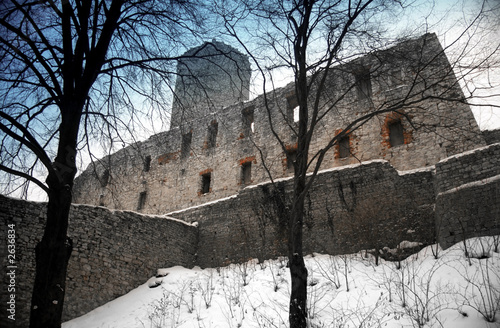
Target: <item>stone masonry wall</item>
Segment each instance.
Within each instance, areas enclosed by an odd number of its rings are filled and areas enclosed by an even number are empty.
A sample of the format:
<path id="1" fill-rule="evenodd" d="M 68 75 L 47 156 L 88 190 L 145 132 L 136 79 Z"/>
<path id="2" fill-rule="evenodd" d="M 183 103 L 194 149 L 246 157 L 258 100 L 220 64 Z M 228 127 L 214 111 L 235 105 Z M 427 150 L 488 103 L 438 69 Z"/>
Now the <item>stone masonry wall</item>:
<path id="1" fill-rule="evenodd" d="M 229 197 L 169 213 L 170 217 L 145 215 L 123 211 L 111 211 L 102 207 L 74 205 L 71 211 L 69 234 L 74 243 L 74 250 L 69 264 L 64 318 L 68 319 L 85 313 L 132 289 L 154 275 L 158 268 L 177 265 L 211 267 L 257 258 L 263 260 L 286 254 L 286 224 L 280 214 L 285 211 L 276 197 L 280 195 L 290 196 L 291 178 L 277 179 L 275 186 L 265 183 L 246 187 Z M 403 240 L 413 241 L 429 244 L 438 239 L 442 246 L 446 247 L 467 237 L 500 233 L 500 143 L 445 159 L 434 166 L 408 171 L 398 171 L 386 161 L 378 160 L 326 170 L 319 173 L 317 179 L 306 200 L 306 217 L 304 229 L 304 251 L 334 254 L 350 253 L 365 249 L 394 247 Z M 45 218 L 45 205 L 0 196 L 1 235 L 5 241 L 8 224 L 15 224 L 16 236 L 16 325 L 22 328 L 26 324 L 34 272 L 34 246 L 41 236 Z M 4 242 L 0 248 L 3 268 L 7 267 L 7 248 Z M 0 301 L 5 305 L 9 294 L 3 287 Z M 7 287 L 9 279 L 2 270 L 2 284 Z M 2 327 L 10 323 L 1 321 Z"/>
<path id="2" fill-rule="evenodd" d="M 289 177 L 294 173 L 291 164 L 297 143 L 296 124 L 293 113 L 296 103 L 294 84 L 289 85 L 249 101 L 221 108 L 216 106 L 206 114 L 184 120 L 169 131 L 158 134 L 145 141 L 126 147 L 90 165 L 75 181 L 74 202 L 153 214 L 161 214 L 228 197 L 248 186 L 263 183 L 269 179 L 264 163 L 275 179 Z M 348 139 L 349 153 L 343 157 L 338 144 L 326 153 L 321 169 L 344 166 L 375 159 L 385 159 L 398 170 L 407 170 L 433 165 L 445 157 L 485 145 L 484 140 L 468 106 L 461 101 L 444 101 L 448 98 L 462 100 L 463 94 L 436 36 L 430 33 L 419 38 L 366 56 L 349 63 L 331 68 L 326 90 L 320 97 L 320 115 L 324 115 L 311 139 L 310 154 L 323 149 L 334 136 L 354 120 L 380 109 L 390 110 L 371 119 L 351 134 Z M 404 137 L 403 144 L 392 145 L 390 139 L 390 126 L 396 122 L 401 122 Z M 359 93 L 360 75 L 366 79 L 368 96 Z M 272 133 L 269 120 L 285 145 L 286 150 L 282 149 Z M 412 106 L 400 105 L 403 98 Z M 317 87 L 312 85 L 311 96 Z M 202 183 L 208 183 L 205 190 Z"/>
<path id="3" fill-rule="evenodd" d="M 436 187 L 437 191 L 436 206 L 436 227 L 439 242 L 444 249 L 467 238 L 490 234 L 488 235 L 500 234 L 500 142 L 462 154 L 445 159 L 436 165 Z"/>
<path id="4" fill-rule="evenodd" d="M 485 140 L 485 141 L 488 145 L 496 143 L 500 143 L 500 129 L 495 129 L 497 130 L 486 130 L 482 131 L 482 134 Z"/>
<path id="5" fill-rule="evenodd" d="M 78 205 L 71 208 L 69 235 L 73 241 L 74 250 L 69 261 L 63 321 L 79 316 L 124 294 L 143 283 L 156 273 L 156 269 L 178 265 L 189 267 L 194 266 L 197 243 L 197 229 L 190 224 L 166 217 L 142 215 L 133 212 L 113 211 L 104 208 Z M 34 279 L 34 247 L 41 238 L 45 219 L 45 204 L 29 202 L 0 196 L 1 237 L 3 241 L 7 240 L 6 232 L 8 224 L 14 224 L 16 233 L 16 327 L 27 327 L 32 286 Z M 6 304 L 7 298 L 10 294 L 5 287 L 1 290 L 1 303 Z M 2 267 L 6 269 L 5 241 L 2 245 Z M 8 278 L 2 269 L 2 286 L 7 286 Z M 13 322 L 1 322 L 1 327 L 10 327 Z M 6 321 L 6 316 L 2 313 L 1 319 Z"/>
<path id="6" fill-rule="evenodd" d="M 427 244 L 434 242 L 434 193 L 432 168 L 411 172 L 397 172 L 388 162 L 379 160 L 325 171 L 319 174 L 307 200 L 307 210 L 304 231 L 304 249 L 306 253 L 315 252 L 333 254 L 356 252 L 362 249 L 382 248 L 386 246 L 393 248 L 403 240 L 415 241 Z M 246 260 L 250 258 L 268 259 L 286 254 L 286 224 L 279 217 L 280 208 L 275 199 L 274 187 L 269 184 L 246 187 L 236 195 L 222 200 L 180 211 L 169 213 L 170 216 L 191 222 L 198 221 L 200 247 L 198 251 L 198 265 L 205 267 L 213 267 Z M 286 179 L 276 183 L 276 188 L 286 195 L 291 191 L 291 179 Z"/>

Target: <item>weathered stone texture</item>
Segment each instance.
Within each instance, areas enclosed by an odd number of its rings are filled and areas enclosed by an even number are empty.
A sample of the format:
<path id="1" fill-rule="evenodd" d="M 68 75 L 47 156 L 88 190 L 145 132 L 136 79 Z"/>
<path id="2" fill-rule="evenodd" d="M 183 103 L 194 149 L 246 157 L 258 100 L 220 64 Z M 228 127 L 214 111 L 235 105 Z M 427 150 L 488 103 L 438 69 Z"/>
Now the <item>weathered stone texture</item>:
<path id="1" fill-rule="evenodd" d="M 467 238 L 479 236 L 500 234 L 500 142 L 489 146 L 445 159 L 436 165 L 436 188 L 438 193 L 436 200 L 436 227 L 438 234 L 438 240 L 442 247 L 446 248 Z"/>
<path id="2" fill-rule="evenodd" d="M 293 154 L 297 141 L 293 130 L 297 125 L 293 118 L 293 109 L 295 105 L 294 88 L 292 84 L 249 101 L 228 106 L 225 102 L 206 113 L 194 112 L 189 118 L 183 119 L 169 131 L 158 134 L 145 141 L 125 148 L 91 165 L 75 181 L 74 202 L 127 210 L 138 210 L 144 213 L 160 214 L 201 204 L 233 195 L 246 186 L 264 182 L 269 179 L 264 162 L 274 178 L 290 177 L 294 171 L 289 168 L 290 160 L 274 137 L 269 122 L 269 115 L 276 132 L 284 142 L 289 154 Z M 354 131 L 349 138 L 350 154 L 344 158 L 340 156 L 338 144 L 327 153 L 322 164 L 322 169 L 342 166 L 375 159 L 385 159 L 398 170 L 406 170 L 433 165 L 443 158 L 484 145 L 484 141 L 470 109 L 462 101 L 463 95 L 435 34 L 427 34 L 422 37 L 361 58 L 349 63 L 331 68 L 326 90 L 320 97 L 321 114 L 325 114 L 316 129 L 311 142 L 310 155 L 322 149 L 335 135 L 353 121 L 378 109 L 387 110 Z M 400 121 L 405 139 L 401 145 L 391 146 L 389 125 Z M 359 71 L 369 76 L 369 96 L 361 97 L 358 88 Z M 250 178 L 245 182 L 242 178 L 243 163 L 251 164 Z M 202 176 L 208 177 L 210 173 L 209 193 L 202 190 Z M 403 97 L 415 106 L 399 106 Z M 310 91 L 314 96 L 316 85 Z"/>
<path id="3" fill-rule="evenodd" d="M 179 108 L 172 129 L 125 148 L 90 165 L 75 181 L 74 202 L 153 214 L 165 214 L 189 222 L 198 222 L 198 226 L 160 216 L 152 216 L 81 205 L 72 206 L 69 233 L 75 248 L 68 267 L 65 319 L 80 315 L 130 290 L 154 274 L 156 269 L 175 265 L 209 267 L 244 261 L 250 258 L 267 259 L 286 254 L 286 217 L 282 215 L 290 203 L 277 201 L 280 195 L 290 199 L 293 154 L 296 144 L 293 84 L 247 102 L 232 104 L 245 98 L 245 94 L 219 95 L 222 109 L 212 102 L 185 120 Z M 318 151 L 349 123 L 379 108 L 388 109 L 351 133 L 347 143 L 351 150 L 345 158 L 338 145 L 327 153 L 320 172 L 306 200 L 306 218 L 304 228 L 304 249 L 306 253 L 317 252 L 339 254 L 374 248 L 394 247 L 403 240 L 432 243 L 437 239 L 445 246 L 465 236 L 498 232 L 499 209 L 500 143 L 455 156 L 449 156 L 486 145 L 468 106 L 462 102 L 463 95 L 435 35 L 428 35 L 333 68 L 327 83 L 331 88 L 320 96 L 320 108 L 327 110 L 312 139 L 311 153 Z M 41 236 L 44 223 L 45 205 L 0 197 L 0 216 L 4 223 L 1 231 L 4 236 L 8 222 L 16 223 L 18 272 L 19 319 L 27 319 L 34 269 L 34 246 Z M 392 144 L 390 132 L 394 123 L 403 131 L 397 144 Z M 275 140 L 268 120 L 285 143 L 286 153 Z M 411 107 L 398 105 L 402 97 L 417 105 Z M 264 162 L 277 183 L 270 185 Z M 360 78 L 368 75 L 371 80 L 360 89 Z M 447 97 L 458 101 L 444 101 Z"/>
<path id="4" fill-rule="evenodd" d="M 63 320 L 79 316 L 124 294 L 141 284 L 156 273 L 156 269 L 176 265 L 193 266 L 196 259 L 197 231 L 194 226 L 177 220 L 165 217 L 141 215 L 133 212 L 113 211 L 104 208 L 78 205 L 71 208 L 68 236 L 73 240 L 74 249 L 69 262 Z M 41 238 L 45 221 L 45 204 L 22 201 L 0 196 L 0 216 L 2 220 L 1 235 L 5 237 L 7 224 L 14 223 L 16 232 L 16 253 L 17 269 L 16 282 L 18 286 L 16 290 L 17 309 L 16 326 L 25 327 L 27 322 L 32 286 L 34 279 L 34 247 Z M 2 304 L 6 299 L 8 290 L 2 289 Z M 6 281 L 5 270 L 2 270 L 2 282 Z M 6 260 L 7 256 L 2 256 L 2 261 Z M 2 262 L 4 269 L 7 264 Z"/>
<path id="5" fill-rule="evenodd" d="M 192 49 L 188 50 L 178 62 L 177 69 L 177 77 L 172 109 L 171 126 L 175 127 L 199 117 L 204 117 L 213 113 L 221 108 L 245 101 L 249 99 L 249 92 L 251 72 L 249 59 L 235 48 L 218 41 L 212 40 Z"/>
<path id="6" fill-rule="evenodd" d="M 500 143 L 480 148 L 447 158 L 436 164 L 436 187 L 437 193 L 441 193 L 468 183 L 482 180 L 500 174 L 500 167 L 499 163 L 500 157 Z"/>
<path id="7" fill-rule="evenodd" d="M 101 207 L 78 205 L 72 207 L 69 234 L 74 242 L 75 249 L 69 263 L 65 309 L 65 319 L 82 314 L 130 290 L 152 276 L 158 268 L 176 265 L 210 267 L 245 261 L 251 258 L 267 259 L 286 254 L 286 217 L 280 216 L 283 210 L 276 197 L 281 194 L 287 196 L 291 189 L 291 178 L 278 179 L 275 187 L 268 182 L 246 187 L 230 197 L 169 213 L 170 217 L 192 222 L 198 222 L 197 226 L 168 218 L 121 211 L 111 211 Z M 500 143 L 446 159 L 434 166 L 408 171 L 397 171 L 386 161 L 378 160 L 321 171 L 306 200 L 306 218 L 304 228 L 304 249 L 306 253 L 342 254 L 367 249 L 394 247 L 403 240 L 432 244 L 437 238 L 444 248 L 467 237 L 500 233 L 499 219 L 500 213 Z M 24 325 L 28 311 L 34 272 L 34 246 L 42 234 L 45 212 L 45 204 L 21 201 L 1 196 L 0 202 L 0 216 L 3 222 L 1 230 L 4 237 L 8 223 L 16 223 L 16 258 L 18 262 L 17 291 L 19 327 Z M 2 260 L 6 262 L 5 249 L 2 246 Z M 4 303 L 6 295 L 4 288 L 1 296 Z M 6 282 L 5 272 L 2 281 Z"/>
<path id="8" fill-rule="evenodd" d="M 385 161 L 374 161 L 342 168 L 333 169 L 320 173 L 317 181 L 307 199 L 307 210 L 304 231 L 304 249 L 306 253 L 315 252 L 333 254 L 343 254 L 371 248 L 394 247 L 403 240 L 416 241 L 426 244 L 434 242 L 434 192 L 432 169 L 406 173 L 399 173 Z M 204 267 L 219 266 L 252 258 L 267 259 L 286 254 L 286 223 L 279 219 L 279 204 L 274 200 L 278 195 L 270 183 L 244 188 L 235 196 L 205 205 L 170 213 L 171 216 L 191 222 L 196 220 L 199 225 L 199 236 L 198 265 Z M 276 188 L 288 196 L 291 191 L 292 179 L 286 179 L 277 183 Z"/>
<path id="9" fill-rule="evenodd" d="M 488 145 L 496 143 L 500 143 L 500 129 L 495 129 L 497 130 L 486 130 L 482 131 L 482 134 L 485 140 L 485 141 Z"/>

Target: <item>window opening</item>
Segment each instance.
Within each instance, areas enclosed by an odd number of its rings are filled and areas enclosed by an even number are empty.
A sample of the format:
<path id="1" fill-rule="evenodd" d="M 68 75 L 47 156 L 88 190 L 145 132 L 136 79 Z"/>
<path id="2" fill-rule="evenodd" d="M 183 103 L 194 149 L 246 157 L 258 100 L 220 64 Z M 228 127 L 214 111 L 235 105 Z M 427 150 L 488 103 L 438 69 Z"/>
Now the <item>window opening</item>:
<path id="1" fill-rule="evenodd" d="M 201 193 L 204 194 L 208 193 L 210 192 L 211 178 L 211 173 L 206 173 L 201 176 L 201 185 L 202 183 L 201 189 Z"/>
<path id="2" fill-rule="evenodd" d="M 370 71 L 366 71 L 355 75 L 357 91 L 358 91 L 358 99 L 362 100 L 365 99 L 370 99 L 372 95 Z"/>
<path id="3" fill-rule="evenodd" d="M 218 124 L 216 120 L 212 121 L 208 128 L 207 143 L 207 148 L 214 148 L 216 145 L 216 141 L 218 130 Z"/>
<path id="4" fill-rule="evenodd" d="M 289 122 L 298 122 L 299 120 L 299 107 L 298 100 L 295 94 L 292 95 L 287 97 L 287 115 Z"/>
<path id="5" fill-rule="evenodd" d="M 147 195 L 146 191 L 144 191 L 139 194 L 139 200 L 137 208 L 137 210 L 142 210 L 144 208 L 146 199 L 146 195 Z"/>
<path id="6" fill-rule="evenodd" d="M 245 108 L 242 112 L 242 116 L 244 131 L 248 133 L 250 130 L 252 133 L 255 132 L 254 119 L 254 106 L 253 106 Z"/>
<path id="7" fill-rule="evenodd" d="M 191 131 L 187 133 L 183 135 L 182 134 L 181 151 L 181 158 L 185 158 L 189 157 L 192 139 L 192 133 Z"/>
<path id="8" fill-rule="evenodd" d="M 350 156 L 350 140 L 349 136 L 342 136 L 338 142 L 339 152 L 339 157 L 342 158 L 346 158 Z"/>
<path id="9" fill-rule="evenodd" d="M 298 122 L 299 120 L 299 106 L 298 106 L 294 108 L 293 111 L 293 118 L 294 122 Z"/>
<path id="10" fill-rule="evenodd" d="M 391 147 L 394 147 L 399 146 L 404 144 L 404 131 L 403 126 L 400 119 L 389 124 L 389 139 Z"/>
<path id="11" fill-rule="evenodd" d="M 245 162 L 247 163 L 243 163 L 241 167 L 241 184 L 243 185 L 247 185 L 251 184 L 251 171 L 252 163 L 250 162 Z"/>
<path id="12" fill-rule="evenodd" d="M 144 166 L 143 171 L 145 172 L 149 172 L 151 165 L 151 156 L 149 155 L 145 157 L 144 162 Z"/>
<path id="13" fill-rule="evenodd" d="M 296 160 L 297 156 L 297 152 L 294 148 L 294 150 L 291 150 L 287 151 L 287 170 L 289 171 L 293 171 L 294 167 L 294 163 Z"/>
<path id="14" fill-rule="evenodd" d="M 108 185 L 110 178 L 110 173 L 108 169 L 105 169 L 100 179 L 100 183 L 102 188 L 106 187 Z"/>

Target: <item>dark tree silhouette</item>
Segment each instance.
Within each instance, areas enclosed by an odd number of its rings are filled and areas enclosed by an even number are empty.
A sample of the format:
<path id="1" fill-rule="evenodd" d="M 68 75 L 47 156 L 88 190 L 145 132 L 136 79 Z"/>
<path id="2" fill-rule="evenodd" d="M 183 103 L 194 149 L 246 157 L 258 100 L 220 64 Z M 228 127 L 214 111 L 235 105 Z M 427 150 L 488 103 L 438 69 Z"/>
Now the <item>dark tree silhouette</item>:
<path id="1" fill-rule="evenodd" d="M 0 170 L 4 171 L 4 188 L 7 192 L 19 187 L 17 177 L 39 187 L 48 194 L 47 219 L 43 237 L 36 247 L 36 274 L 32 297 L 30 320 L 30 327 L 60 327 L 64 300 L 67 265 L 72 251 L 72 241 L 67 236 L 73 182 L 77 169 L 77 151 L 89 145 L 91 138 L 112 139 L 120 138 L 126 130 L 132 131 L 142 113 L 137 101 L 146 101 L 149 105 L 162 103 L 169 80 L 177 54 L 186 48 L 182 43 L 192 41 L 203 15 L 199 8 L 189 0 L 153 1 L 146 0 L 44 1 L 8 0 L 0 3 L 0 151 Z M 47 177 L 45 181 L 39 179 L 43 175 Z"/>
<path id="2" fill-rule="evenodd" d="M 306 210 L 305 203 L 307 195 L 328 152 L 343 145 L 342 141 L 372 120 L 391 116 L 406 120 L 414 128 L 427 128 L 418 122 L 412 122 L 413 111 L 423 115 L 427 115 L 424 103 L 431 101 L 466 103 L 474 93 L 463 94 L 454 75 L 460 61 L 470 54 L 471 44 L 466 37 L 474 33 L 482 17 L 493 17 L 498 8 L 496 4 L 483 3 L 478 15 L 465 27 L 460 36 L 465 41 L 450 66 L 442 50 L 430 56 L 424 49 L 433 36 L 424 37 L 422 43 L 413 49 L 403 49 L 412 53 L 413 59 L 398 58 L 399 54 L 388 52 L 382 54 L 388 58 L 377 58 L 377 53 L 373 54 L 374 64 L 362 71 L 353 64 L 349 73 L 335 68 L 379 48 L 387 48 L 392 44 L 415 37 L 417 33 L 423 34 L 428 30 L 424 27 L 397 36 L 389 34 L 383 20 L 394 20 L 412 2 L 384 0 L 361 0 L 347 1 L 325 0 L 265 0 L 258 3 L 242 0 L 232 7 L 221 5 L 217 7 L 224 20 L 227 34 L 236 39 L 246 50 L 263 81 L 264 100 L 271 131 L 285 154 L 289 153 L 287 142 L 291 133 L 296 141 L 293 157 L 289 156 L 287 160 L 293 160 L 293 190 L 289 201 L 285 196 L 277 203 L 287 210 L 281 213 L 287 223 L 288 241 L 288 256 L 291 279 L 291 291 L 289 309 L 289 323 L 292 328 L 307 327 L 307 271 L 303 257 L 303 229 Z M 390 60 L 408 60 L 413 78 L 404 82 L 404 87 L 392 98 L 389 94 L 385 101 L 371 101 L 371 87 L 367 80 L 388 74 L 384 67 L 390 66 Z M 274 92 L 267 90 L 268 84 L 273 84 L 273 71 L 283 72 L 293 76 L 294 93 L 288 107 L 298 109 L 298 120 L 293 120 L 288 109 L 280 108 Z M 343 123 L 342 129 L 320 145 L 312 147 L 316 130 L 321 128 L 324 120 L 330 113 L 338 113 L 338 120 Z M 356 118 L 346 119 L 339 108 L 346 105 L 345 99 L 356 89 L 359 99 L 366 102 L 365 109 L 360 110 Z M 498 45 L 491 48 L 489 53 L 470 62 L 462 72 L 469 73 L 498 63 Z M 338 86 L 339 92 L 329 90 L 335 75 L 356 74 L 355 81 L 341 80 L 345 85 Z M 260 157 L 272 182 L 274 173 L 266 165 L 265 156 Z M 439 127 L 454 129 L 458 133 L 468 133 L 463 128 L 453 125 Z M 286 129 L 279 128 L 278 120 L 289 122 Z M 390 141 L 405 143 L 403 135 L 399 140 Z M 436 132 L 440 123 L 431 128 Z M 437 93 L 433 91 L 437 86 L 441 91 Z M 458 81 L 465 81 L 463 76 L 459 76 Z M 397 131 L 402 127 L 394 126 Z"/>

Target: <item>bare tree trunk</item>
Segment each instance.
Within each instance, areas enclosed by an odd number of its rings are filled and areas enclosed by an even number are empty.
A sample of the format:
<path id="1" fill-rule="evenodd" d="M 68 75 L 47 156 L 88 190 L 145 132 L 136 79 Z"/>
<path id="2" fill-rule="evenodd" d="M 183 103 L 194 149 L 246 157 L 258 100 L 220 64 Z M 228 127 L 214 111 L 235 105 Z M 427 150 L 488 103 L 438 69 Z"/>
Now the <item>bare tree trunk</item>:
<path id="1" fill-rule="evenodd" d="M 60 139 L 57 156 L 53 165 L 54 169 L 47 178 L 47 184 L 49 188 L 47 210 L 47 220 L 42 239 L 37 245 L 35 250 L 36 256 L 36 274 L 33 289 L 30 313 L 30 328 L 46 328 L 61 327 L 61 323 L 66 285 L 66 278 L 68 262 L 73 248 L 71 239 L 67 237 L 69 222 L 69 215 L 72 199 L 72 191 L 73 181 L 76 174 L 76 145 L 80 119 L 84 102 L 70 100 L 63 110 L 62 121 L 60 127 Z"/>
<path id="2" fill-rule="evenodd" d="M 291 227 L 289 244 L 289 266 L 291 278 L 291 293 L 289 307 L 289 323 L 291 328 L 305 328 L 307 324 L 307 282 L 308 272 L 304 261 L 302 249 L 302 241 L 303 209 L 299 208 L 294 208 L 293 212 L 291 213 L 293 226 Z"/>
<path id="3" fill-rule="evenodd" d="M 61 327 L 61 322 L 64 300 L 67 267 L 72 250 L 72 242 L 66 235 L 67 231 L 69 211 L 71 202 L 71 192 L 64 188 L 57 190 L 51 190 L 49 197 L 47 212 L 47 223 L 44 235 L 41 241 L 36 245 L 36 273 L 32 296 L 30 315 L 30 328 L 44 327 L 48 328 L 57 327 Z"/>
<path id="4" fill-rule="evenodd" d="M 289 307 L 289 323 L 291 328 L 306 328 L 307 324 L 307 283 L 308 273 L 303 256 L 303 234 L 304 210 L 306 182 L 305 178 L 307 166 L 306 167 L 307 154 L 302 147 L 308 147 L 302 142 L 306 138 L 300 138 L 298 147 L 299 151 L 295 165 L 293 204 L 290 216 L 289 227 L 289 237 L 288 244 L 290 273 L 291 277 L 291 293 Z"/>

